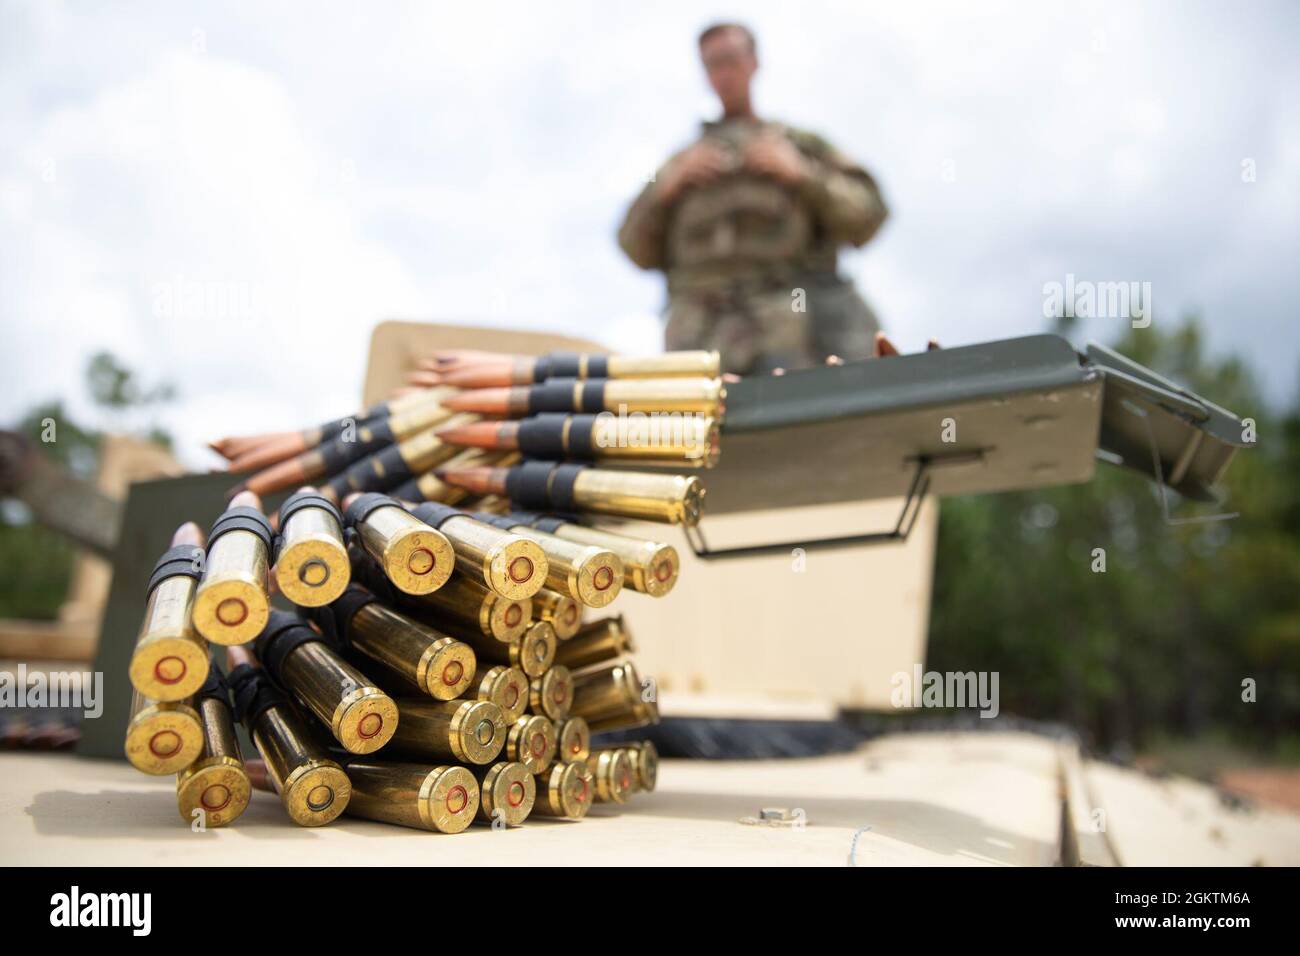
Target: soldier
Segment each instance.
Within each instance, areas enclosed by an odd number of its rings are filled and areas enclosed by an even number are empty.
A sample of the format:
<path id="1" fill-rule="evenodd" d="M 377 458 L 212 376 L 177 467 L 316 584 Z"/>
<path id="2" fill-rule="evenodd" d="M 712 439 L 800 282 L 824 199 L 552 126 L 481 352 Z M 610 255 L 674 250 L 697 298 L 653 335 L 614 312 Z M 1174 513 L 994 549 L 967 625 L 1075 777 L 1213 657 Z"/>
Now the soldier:
<path id="1" fill-rule="evenodd" d="M 710 83 L 724 108 L 721 120 L 705 123 L 699 140 L 670 159 L 632 205 L 618 234 L 621 247 L 638 267 L 665 271 L 668 284 L 667 350 L 718 349 L 725 371 L 742 374 L 813 365 L 832 355 L 852 359 L 872 356 L 878 321 L 850 283 L 836 273 L 837 246 L 862 246 L 874 235 L 888 214 L 873 178 L 819 136 L 755 116 L 750 85 L 758 66 L 754 36 L 741 24 L 725 23 L 709 27 L 699 36 L 700 55 Z"/>

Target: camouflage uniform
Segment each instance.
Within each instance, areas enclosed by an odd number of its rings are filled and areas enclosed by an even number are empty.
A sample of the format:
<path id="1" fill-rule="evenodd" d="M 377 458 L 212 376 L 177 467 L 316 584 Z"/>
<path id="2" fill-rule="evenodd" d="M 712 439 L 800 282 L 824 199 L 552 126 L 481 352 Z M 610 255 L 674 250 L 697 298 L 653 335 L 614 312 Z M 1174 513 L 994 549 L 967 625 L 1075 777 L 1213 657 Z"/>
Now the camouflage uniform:
<path id="1" fill-rule="evenodd" d="M 888 214 L 872 177 L 816 135 L 774 123 L 726 120 L 705 124 L 701 138 L 717 141 L 732 158 L 734 170 L 705 185 L 690 186 L 668 206 L 657 201 L 652 181 L 632 205 L 619 232 L 620 245 L 637 266 L 666 272 L 669 298 L 665 343 L 667 349 L 719 349 L 725 371 L 746 373 L 819 364 L 830 353 L 853 359 L 870 356 L 878 323 L 868 306 L 836 269 L 837 246 L 845 243 L 860 247 L 874 235 Z M 809 162 L 814 175 L 797 190 L 741 168 L 741 158 L 752 137 L 775 131 L 792 142 Z"/>

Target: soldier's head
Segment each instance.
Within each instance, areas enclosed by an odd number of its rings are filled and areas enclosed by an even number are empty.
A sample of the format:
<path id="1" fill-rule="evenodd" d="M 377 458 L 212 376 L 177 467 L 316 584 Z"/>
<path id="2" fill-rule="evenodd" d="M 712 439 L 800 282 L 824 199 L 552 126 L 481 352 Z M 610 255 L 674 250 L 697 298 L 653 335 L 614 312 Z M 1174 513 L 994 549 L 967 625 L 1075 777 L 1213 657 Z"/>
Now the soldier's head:
<path id="1" fill-rule="evenodd" d="M 750 112 L 750 84 L 758 66 L 755 37 L 743 24 L 726 22 L 712 25 L 705 29 L 698 38 L 699 51 L 710 85 L 720 100 L 726 115 L 742 115 Z"/>

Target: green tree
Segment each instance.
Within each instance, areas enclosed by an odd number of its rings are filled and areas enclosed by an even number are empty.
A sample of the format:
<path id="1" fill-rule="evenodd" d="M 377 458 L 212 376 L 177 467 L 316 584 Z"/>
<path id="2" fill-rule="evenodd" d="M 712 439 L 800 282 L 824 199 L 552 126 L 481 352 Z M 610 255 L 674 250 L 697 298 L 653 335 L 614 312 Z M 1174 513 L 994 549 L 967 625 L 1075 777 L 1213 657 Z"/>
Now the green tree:
<path id="1" fill-rule="evenodd" d="M 35 442 L 41 452 L 81 478 L 92 478 L 97 471 L 102 437 L 106 430 L 125 431 L 124 416 L 135 410 L 156 407 L 175 398 L 175 391 L 169 384 L 142 387 L 136 374 L 107 352 L 93 355 L 86 368 L 86 385 L 94 402 L 109 425 L 105 428 L 89 427 L 72 419 L 61 399 L 44 402 L 27 412 L 12 428 Z M 56 617 L 65 597 L 77 549 L 60 535 L 34 522 L 29 511 L 17 500 L 0 500 L 0 566 L 6 570 L 0 578 L 0 618 L 50 619 Z M 153 424 L 142 430 L 143 435 L 170 448 L 170 436 Z M 45 425 L 52 420 L 57 426 L 57 441 L 42 442 Z"/>
<path id="2" fill-rule="evenodd" d="M 938 670 L 998 670 L 1003 712 L 1070 723 L 1100 748 L 1137 748 L 1161 737 L 1226 733 L 1260 748 L 1277 748 L 1300 722 L 1300 501 L 1295 476 L 1300 465 L 1300 405 L 1281 416 L 1270 416 L 1248 370 L 1237 358 L 1207 359 L 1200 324 L 1192 317 L 1170 332 L 1131 329 L 1115 346 L 1121 353 L 1257 422 L 1259 445 L 1240 451 L 1227 473 L 1225 508 L 1241 515 L 1233 521 L 1183 525 L 1165 524 L 1152 481 L 1099 462 L 1094 481 L 1083 485 L 943 501 L 930 642 L 930 666 Z M 1171 508 L 1178 514 L 1198 513 L 1206 508 L 1171 496 Z M 1255 681 L 1257 703 L 1242 702 L 1243 680 Z M 1095 548 L 1106 553 L 1106 573 L 1093 572 Z"/>

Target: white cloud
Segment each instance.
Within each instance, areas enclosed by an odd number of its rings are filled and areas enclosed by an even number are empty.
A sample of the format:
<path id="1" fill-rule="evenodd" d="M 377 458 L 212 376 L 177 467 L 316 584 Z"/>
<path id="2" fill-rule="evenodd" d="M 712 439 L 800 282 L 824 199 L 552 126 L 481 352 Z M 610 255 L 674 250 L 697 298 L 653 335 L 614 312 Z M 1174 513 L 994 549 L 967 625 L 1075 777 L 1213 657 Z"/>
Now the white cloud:
<path id="1" fill-rule="evenodd" d="M 278 428 L 334 417 L 357 403 L 369 330 L 380 317 L 401 316 L 553 329 L 644 352 L 656 346 L 662 283 L 625 263 L 612 240 L 622 209 L 648 174 L 710 108 L 693 56 L 693 34 L 708 18 L 689 5 L 658 5 L 649 13 L 593 3 L 386 6 L 154 4 L 99 10 L 51 4 L 0 5 L 0 313 L 6 354 L 0 415 L 13 416 L 38 399 L 61 394 L 86 413 L 80 372 L 93 350 L 110 347 L 152 379 L 174 380 L 183 397 L 165 416 L 192 464 L 206 462 L 201 441 L 263 417 Z M 1300 112 L 1294 7 L 1261 4 L 1249 18 L 1213 5 L 1098 3 L 1072 8 L 1017 4 L 767 4 L 746 13 L 760 35 L 762 110 L 823 132 L 878 174 L 896 215 L 879 239 L 844 261 L 888 326 L 913 348 L 931 334 L 954 344 L 1041 330 L 1041 284 L 1071 272 L 1083 278 L 1151 280 L 1159 317 L 1203 307 L 1217 347 L 1242 349 L 1266 374 L 1275 398 L 1294 386 L 1298 335 L 1291 289 L 1300 229 Z M 1241 182 L 1242 159 L 1254 159 L 1258 181 Z"/>

